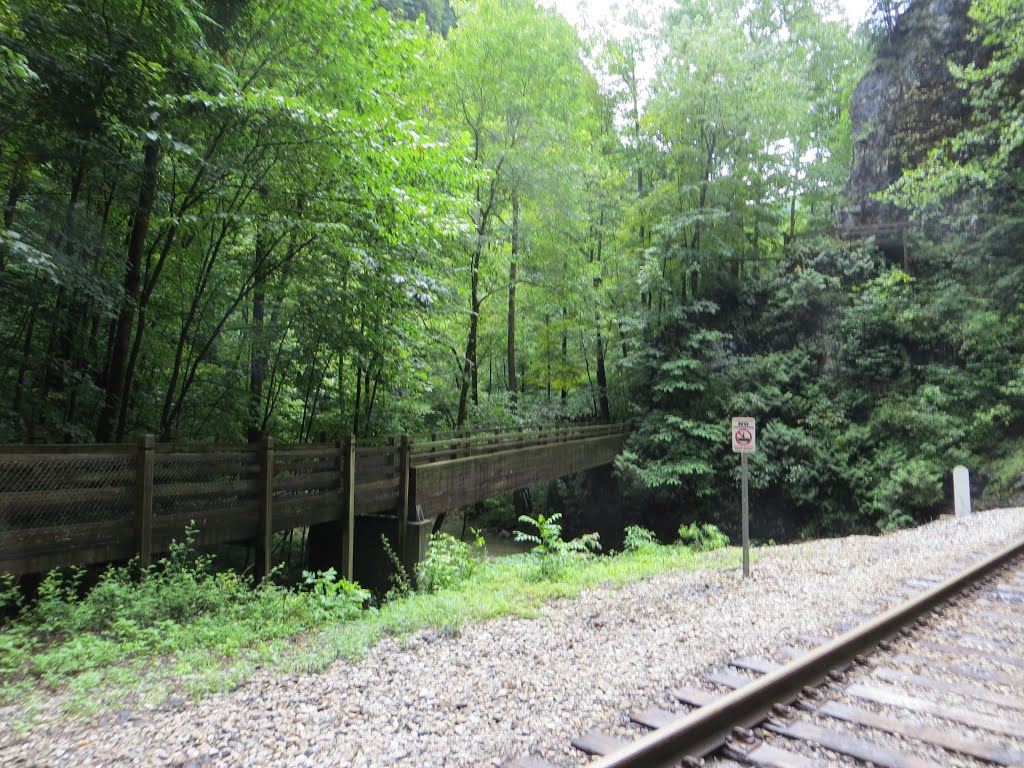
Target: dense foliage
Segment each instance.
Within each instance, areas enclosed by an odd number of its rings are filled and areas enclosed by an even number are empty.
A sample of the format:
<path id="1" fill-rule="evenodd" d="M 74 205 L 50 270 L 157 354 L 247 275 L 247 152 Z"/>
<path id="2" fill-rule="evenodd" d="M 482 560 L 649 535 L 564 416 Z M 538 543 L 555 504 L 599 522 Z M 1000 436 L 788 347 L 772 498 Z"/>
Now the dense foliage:
<path id="1" fill-rule="evenodd" d="M 527 0 L 333 0 L 82 0 L 0 0 L 0 90 L 8 106 L 0 117 L 0 440 L 119 441 L 142 432 L 199 441 L 240 441 L 267 432 L 284 441 L 578 418 L 625 419 L 635 430 L 619 466 L 633 517 L 664 534 L 699 517 L 733 530 L 737 468 L 725 437 L 730 415 L 756 416 L 761 447 L 751 463 L 762 536 L 887 528 L 926 518 L 943 506 L 950 467 L 961 461 L 979 471 L 994 498 L 1020 492 L 1021 320 L 1021 52 L 1019 7 L 1004 0 L 976 0 L 972 12 L 988 55 L 955 73 L 971 105 L 970 121 L 941 141 L 890 193 L 920 224 L 909 264 L 864 242 L 810 235 L 833 224 L 852 154 L 848 99 L 871 51 L 868 30 L 852 30 L 827 0 L 686 0 L 668 9 L 658 23 L 635 12 L 584 39 L 556 12 Z M 880 2 L 873 26 L 885 35 L 906 6 Z"/>
<path id="2" fill-rule="evenodd" d="M 736 461 L 723 437 L 731 415 L 755 415 L 759 424 L 759 453 L 751 458 L 758 536 L 886 529 L 919 521 L 949 508 L 951 467 L 967 463 L 989 500 L 1006 500 L 1020 495 L 1021 338 L 1019 177 L 1022 64 L 1019 9 L 1013 3 L 978 1 L 971 10 L 989 57 L 976 65 L 952 69 L 972 109 L 967 122 L 932 150 L 918 168 L 909 168 L 887 197 L 909 211 L 916 225 L 907 260 L 897 251 L 800 234 L 830 222 L 841 172 L 849 161 L 849 136 L 842 129 L 851 81 L 840 74 L 861 56 L 857 44 L 808 12 L 768 16 L 767 34 L 759 35 L 757 9 L 738 33 L 735 20 L 748 10 L 714 4 L 732 23 L 689 25 L 672 51 L 664 86 L 674 78 L 709 79 L 713 87 L 655 89 L 651 117 L 663 101 L 674 106 L 692 100 L 666 130 L 694 132 L 678 145 L 688 154 L 675 166 L 651 168 L 647 293 L 634 323 L 643 329 L 644 344 L 619 367 L 634 399 L 635 432 L 620 467 L 634 482 L 635 500 L 653 526 L 677 518 L 718 520 L 736 530 Z M 780 205 L 787 165 L 756 153 L 796 147 L 788 218 Z M 776 64 L 769 83 L 759 87 L 759 63 L 783 57 L 792 49 L 797 63 Z M 724 61 L 700 53 L 729 46 L 730 35 L 749 39 Z M 668 133 L 658 142 L 663 159 L 676 145 Z M 773 98 L 757 97 L 757 87 L 773 88 Z M 921 131 L 915 141 L 949 132 Z M 795 116 L 778 113 L 799 100 Z M 653 208 L 661 193 L 672 207 Z M 792 91 L 779 69 L 798 81 Z M 799 236 L 780 244 L 783 230 Z M 896 16 L 906 8 L 883 3 Z M 742 167 L 753 160 L 760 173 Z"/>

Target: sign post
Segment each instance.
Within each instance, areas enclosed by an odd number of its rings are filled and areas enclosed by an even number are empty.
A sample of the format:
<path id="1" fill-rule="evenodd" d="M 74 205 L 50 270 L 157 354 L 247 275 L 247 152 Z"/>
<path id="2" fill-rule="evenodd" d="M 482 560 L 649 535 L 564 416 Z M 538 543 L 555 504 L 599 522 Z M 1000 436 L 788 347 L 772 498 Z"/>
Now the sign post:
<path id="1" fill-rule="evenodd" d="M 749 561 L 749 504 L 748 481 L 748 464 L 747 455 L 756 451 L 756 425 L 753 417 L 733 417 L 732 422 L 732 451 L 741 454 L 741 516 L 743 559 L 743 576 L 748 578 L 750 574 Z"/>

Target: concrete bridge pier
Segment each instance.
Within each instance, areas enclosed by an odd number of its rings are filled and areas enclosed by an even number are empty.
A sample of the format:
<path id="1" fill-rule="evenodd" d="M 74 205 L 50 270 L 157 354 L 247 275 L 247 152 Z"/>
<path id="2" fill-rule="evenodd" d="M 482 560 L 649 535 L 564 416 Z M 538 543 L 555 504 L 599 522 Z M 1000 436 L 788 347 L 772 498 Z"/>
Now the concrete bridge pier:
<path id="1" fill-rule="evenodd" d="M 396 519 L 392 516 L 375 516 L 360 516 L 356 518 L 354 546 L 356 552 L 354 578 L 360 585 L 375 592 L 382 593 L 387 591 L 394 568 L 386 554 L 380 536 L 385 537 L 392 549 L 398 556 L 411 582 L 415 579 L 416 565 L 425 557 L 434 520 L 407 521 L 403 545 L 399 545 Z"/>
<path id="2" fill-rule="evenodd" d="M 311 571 L 325 571 L 330 568 L 334 567 L 340 578 L 345 576 L 343 565 L 343 556 L 344 536 L 342 524 L 330 522 L 309 526 L 307 533 L 307 569 Z"/>
<path id="3" fill-rule="evenodd" d="M 624 517 L 621 501 L 622 495 L 611 465 L 603 465 L 586 471 L 586 494 L 581 508 L 580 522 L 583 533 L 594 531 L 599 533 L 602 551 L 613 549 L 618 550 L 622 548 L 624 532 Z"/>

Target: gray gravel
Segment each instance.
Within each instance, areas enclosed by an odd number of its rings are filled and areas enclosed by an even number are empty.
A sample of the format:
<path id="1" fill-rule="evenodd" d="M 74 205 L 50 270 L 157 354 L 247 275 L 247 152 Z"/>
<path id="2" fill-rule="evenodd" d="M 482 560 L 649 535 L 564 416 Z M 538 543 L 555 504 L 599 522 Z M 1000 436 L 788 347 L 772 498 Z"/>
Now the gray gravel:
<path id="1" fill-rule="evenodd" d="M 0 709 L 0 765 L 111 766 L 143 765 L 364 766 L 493 766 L 510 757 L 535 754 L 562 765 L 579 764 L 579 757 L 568 745 L 571 737 L 595 726 L 612 732 L 625 726 L 629 709 L 668 703 L 667 689 L 696 681 L 699 673 L 740 654 L 766 655 L 799 634 L 825 634 L 864 605 L 896 591 L 903 579 L 948 571 L 953 561 L 976 558 L 1024 535 L 1024 508 L 990 511 L 879 537 L 853 537 L 762 549 L 747 581 L 735 569 L 672 573 L 622 587 L 599 588 L 546 607 L 538 619 L 501 619 L 466 628 L 455 638 L 422 633 L 404 642 L 382 641 L 359 663 L 336 662 L 324 674 L 282 675 L 263 670 L 241 689 L 178 706 L 99 716 L 90 721 L 62 718 L 58 700 L 48 703 L 29 730 L 14 731 L 17 708 Z"/>

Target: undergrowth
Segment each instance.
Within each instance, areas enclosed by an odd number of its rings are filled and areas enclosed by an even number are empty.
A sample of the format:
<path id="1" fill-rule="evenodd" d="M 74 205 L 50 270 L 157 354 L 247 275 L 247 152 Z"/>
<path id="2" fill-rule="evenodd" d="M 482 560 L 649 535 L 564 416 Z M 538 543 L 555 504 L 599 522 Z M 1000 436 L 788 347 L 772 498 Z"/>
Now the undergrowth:
<path id="1" fill-rule="evenodd" d="M 0 701 L 14 701 L 32 689 L 67 689 L 72 695 L 69 707 L 89 712 L 110 702 L 95 691 L 112 688 L 111 701 L 120 698 L 123 686 L 131 688 L 143 677 L 142 698 L 159 698 L 167 687 L 195 694 L 229 687 L 257 666 L 278 663 L 289 650 L 289 638 L 362 614 L 370 593 L 336 578 L 334 571 L 306 574 L 306 590 L 292 590 L 277 586 L 268 579 L 256 584 L 251 578 L 231 572 L 214 572 L 212 558 L 194 550 L 195 530 L 189 529 L 183 542 L 173 542 L 167 556 L 140 573 L 136 563 L 107 569 L 91 589 L 82 590 L 83 568 L 53 570 L 41 581 L 35 601 L 27 602 L 17 617 L 0 626 Z M 21 605 L 24 601 L 12 579 L 0 580 L 0 605 Z"/>
<path id="2" fill-rule="evenodd" d="M 417 588 L 378 607 L 368 607 L 369 594 L 355 585 L 337 579 L 335 572 L 304 573 L 306 585 L 294 590 L 212 569 L 211 558 L 194 552 L 192 532 L 185 542 L 174 545 L 168 556 L 140 574 L 131 566 L 108 569 L 91 590 L 81 590 L 82 570 L 55 571 L 46 577 L 34 602 L 25 605 L 15 619 L 0 625 L 0 703 L 17 703 L 27 719 L 42 700 L 57 692 L 70 714 L 90 714 L 105 707 L 122 709 L 159 702 L 172 695 L 196 697 L 241 685 L 259 666 L 289 671 L 320 671 L 338 658 L 357 659 L 384 635 L 404 637 L 422 629 L 452 636 L 466 624 L 507 615 L 533 617 L 548 600 L 576 597 L 584 588 L 624 583 L 678 568 L 717 568 L 737 564 L 737 551 L 701 554 L 683 545 L 662 545 L 640 533 L 645 545 L 608 557 L 573 557 L 552 543 L 551 555 L 523 554 L 487 561 L 480 541 L 470 546 L 450 537 L 435 537 L 427 558 L 417 570 Z M 22 599 L 12 581 L 0 579 L 0 605 L 17 605 Z M 538 557 L 558 557 L 557 570 L 546 568 Z"/>

